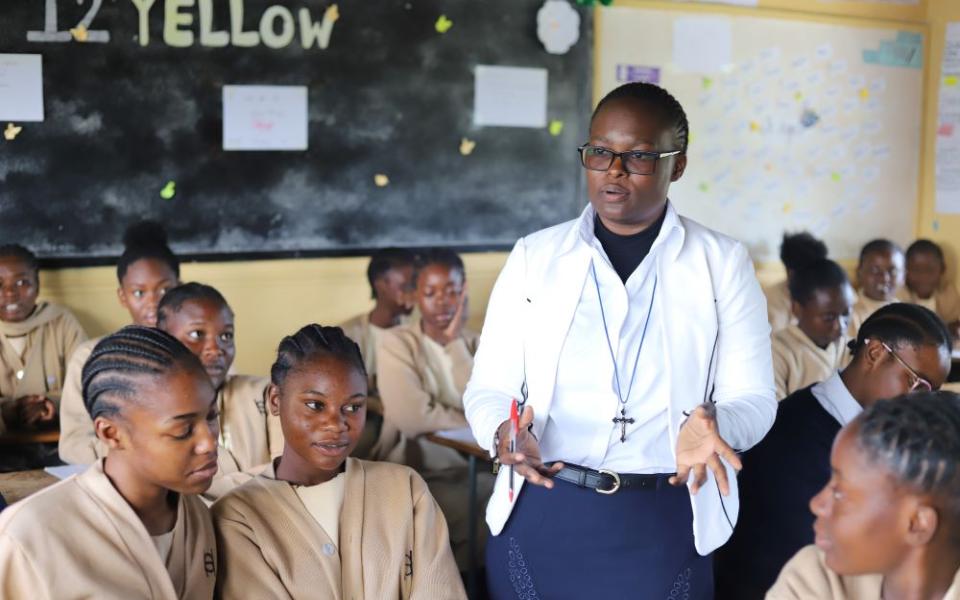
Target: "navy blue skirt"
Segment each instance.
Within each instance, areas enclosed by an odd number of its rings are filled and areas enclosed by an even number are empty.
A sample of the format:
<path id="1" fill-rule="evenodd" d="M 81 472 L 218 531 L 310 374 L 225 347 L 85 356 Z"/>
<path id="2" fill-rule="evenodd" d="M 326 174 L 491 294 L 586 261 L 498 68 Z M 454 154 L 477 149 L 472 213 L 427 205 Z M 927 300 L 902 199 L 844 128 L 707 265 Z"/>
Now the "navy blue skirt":
<path id="1" fill-rule="evenodd" d="M 687 487 L 672 487 L 664 474 L 655 490 L 625 490 L 612 495 L 605 495 L 557 479 L 552 490 L 528 484 L 522 489 L 508 522 L 500 535 L 489 537 L 486 553 L 488 588 L 492 600 L 543 600 L 619 598 L 662 600 L 708 600 L 713 598 L 712 559 L 698 555 L 694 546 L 690 499 Z"/>

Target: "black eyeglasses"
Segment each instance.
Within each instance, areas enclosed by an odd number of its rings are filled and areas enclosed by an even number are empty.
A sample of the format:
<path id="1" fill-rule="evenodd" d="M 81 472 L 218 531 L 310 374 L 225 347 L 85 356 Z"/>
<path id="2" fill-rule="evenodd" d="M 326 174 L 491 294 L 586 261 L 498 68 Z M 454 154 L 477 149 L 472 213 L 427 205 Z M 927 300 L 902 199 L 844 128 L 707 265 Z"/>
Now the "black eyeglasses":
<path id="1" fill-rule="evenodd" d="M 577 148 L 583 166 L 589 170 L 606 171 L 613 165 L 615 159 L 619 158 L 624 169 L 627 173 L 639 175 L 651 175 L 655 173 L 657 161 L 663 158 L 683 154 L 681 150 L 665 152 L 631 151 L 618 153 L 603 147 L 588 145 L 584 145 Z"/>

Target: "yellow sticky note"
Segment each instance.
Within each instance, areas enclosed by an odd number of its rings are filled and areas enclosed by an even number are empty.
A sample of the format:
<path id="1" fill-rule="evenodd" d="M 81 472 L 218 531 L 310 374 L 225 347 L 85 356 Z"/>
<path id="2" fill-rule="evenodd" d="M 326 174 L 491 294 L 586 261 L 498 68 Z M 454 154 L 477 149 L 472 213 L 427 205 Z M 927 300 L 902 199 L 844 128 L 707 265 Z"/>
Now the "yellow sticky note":
<path id="1" fill-rule="evenodd" d="M 327 8 L 324 14 L 324 20 L 332 23 L 337 21 L 340 16 L 339 10 L 337 4 L 333 4 Z"/>
<path id="2" fill-rule="evenodd" d="M 703 77 L 702 80 L 702 85 L 703 89 L 708 89 L 712 86 L 713 82 L 712 78 L 707 77 Z"/>
<path id="3" fill-rule="evenodd" d="M 700 191 L 705 193 L 709 191 L 709 184 L 705 182 L 701 182 L 698 187 Z"/>
<path id="4" fill-rule="evenodd" d="M 476 142 L 462 137 L 459 149 L 460 153 L 464 156 L 467 156 L 471 154 L 476 146 Z"/>
<path id="5" fill-rule="evenodd" d="M 386 187 L 389 183 L 389 179 L 387 175 L 383 174 L 376 174 L 374 177 L 374 182 L 377 187 Z"/>
<path id="6" fill-rule="evenodd" d="M 80 25 L 76 28 L 73 28 L 69 30 L 74 39 L 78 42 L 86 42 L 88 38 L 88 33 L 87 29 L 84 25 Z"/>
<path id="7" fill-rule="evenodd" d="M 19 134 L 23 130 L 22 126 L 16 126 L 12 123 L 8 123 L 6 128 L 3 133 L 5 140 L 9 141 L 13 141 Z"/>
<path id="8" fill-rule="evenodd" d="M 448 18 L 444 15 L 441 15 L 437 20 L 435 24 L 435 28 L 437 32 L 442 34 L 447 32 L 453 25 L 453 21 Z"/>
<path id="9" fill-rule="evenodd" d="M 796 93 L 795 91 L 794 97 L 796 101 L 800 101 L 803 99 L 803 95 L 802 92 L 798 91 Z"/>
<path id="10" fill-rule="evenodd" d="M 866 88 L 861 88 L 859 91 L 859 95 L 860 99 L 865 101 L 865 100 L 869 99 L 869 94 L 870 96 L 869 90 Z"/>
<path id="11" fill-rule="evenodd" d="M 842 176 L 841 174 L 837 172 L 832 172 L 831 177 L 833 181 L 838 183 L 842 180 Z"/>
<path id="12" fill-rule="evenodd" d="M 783 204 L 782 210 L 784 214 L 788 214 L 793 211 L 793 207 L 792 203 L 788 202 Z"/>
<path id="13" fill-rule="evenodd" d="M 750 121 L 750 129 L 752 132 L 756 132 L 760 131 L 761 127 L 760 124 L 754 121 Z"/>
<path id="14" fill-rule="evenodd" d="M 549 133 L 553 136 L 559 136 L 563 130 L 564 126 L 563 121 L 557 120 L 552 120 L 549 124 Z"/>
<path id="15" fill-rule="evenodd" d="M 173 181 L 168 181 L 165 185 L 160 192 L 160 197 L 165 200 L 170 200 L 175 196 L 176 192 L 176 183 Z"/>
<path id="16" fill-rule="evenodd" d="M 960 82 L 960 78 L 955 75 L 949 75 L 944 77 L 944 81 L 943 82 L 945 86 L 953 87 L 958 85 Z"/>

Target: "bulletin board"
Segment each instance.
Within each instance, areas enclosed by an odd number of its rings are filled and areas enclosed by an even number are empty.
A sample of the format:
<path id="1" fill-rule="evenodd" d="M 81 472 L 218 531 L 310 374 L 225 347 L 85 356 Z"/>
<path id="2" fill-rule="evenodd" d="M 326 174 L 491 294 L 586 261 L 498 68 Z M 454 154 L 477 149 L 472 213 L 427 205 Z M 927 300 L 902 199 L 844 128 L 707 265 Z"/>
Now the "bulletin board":
<path id="1" fill-rule="evenodd" d="M 855 258 L 864 241 L 883 236 L 904 244 L 912 238 L 918 196 L 925 50 L 923 29 L 914 25 L 756 16 L 721 10 L 715 12 L 618 6 L 597 10 L 596 96 L 630 80 L 655 81 L 666 88 L 683 104 L 691 126 L 688 169 L 682 179 L 671 187 L 671 199 L 682 214 L 745 242 L 756 261 L 775 261 L 783 231 L 808 230 L 825 240 L 834 259 Z"/>

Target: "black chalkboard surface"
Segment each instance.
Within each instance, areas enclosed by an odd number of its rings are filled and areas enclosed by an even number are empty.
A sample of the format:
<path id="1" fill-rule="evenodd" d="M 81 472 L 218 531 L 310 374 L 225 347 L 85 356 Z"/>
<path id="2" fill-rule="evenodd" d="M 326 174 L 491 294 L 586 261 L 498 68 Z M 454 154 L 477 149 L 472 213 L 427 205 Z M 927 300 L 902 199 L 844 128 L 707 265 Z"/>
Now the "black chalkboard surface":
<path id="1" fill-rule="evenodd" d="M 579 8 L 581 39 L 565 56 L 548 55 L 536 37 L 536 14 L 543 0 L 342 0 L 327 49 L 302 47 L 299 19 L 294 41 L 286 47 L 207 47 L 200 45 L 201 5 L 205 5 L 212 30 L 231 31 L 231 9 L 244 8 L 243 30 L 256 31 L 262 14 L 272 5 L 286 6 L 295 19 L 305 7 L 318 23 L 329 4 L 306 0 L 81 0 L 3 0 L 0 10 L 0 53 L 42 53 L 46 121 L 28 124 L 14 141 L 0 141 L 0 240 L 23 242 L 48 258 L 92 260 L 119 253 L 123 228 L 137 219 L 154 218 L 167 225 L 175 251 L 194 256 L 308 255 L 347 254 L 390 245 L 450 245 L 463 249 L 506 248 L 525 233 L 574 217 L 585 201 L 575 149 L 585 136 L 591 103 L 592 18 L 589 9 Z M 309 85 L 309 150 L 296 152 L 230 152 L 222 150 L 222 86 L 226 84 Z M 548 118 L 564 121 L 563 132 L 554 137 L 547 129 L 473 127 L 474 66 L 481 64 L 547 68 L 549 75 Z M 27 31 L 75 29 L 89 15 L 88 35 L 108 31 L 110 42 L 29 42 Z M 181 15 L 192 15 L 193 44 L 184 48 L 165 44 L 164 29 L 171 3 Z M 152 5 L 146 16 L 150 39 L 142 46 L 139 7 Z M 476 141 L 474 153 L 465 157 L 458 151 L 461 136 Z M 438 33 L 434 24 L 442 13 L 454 23 L 446 33 Z M 166 200 L 159 194 L 169 180 L 176 183 L 176 195 Z M 388 174 L 390 185 L 378 188 L 373 181 L 376 173 Z M 49 10 L 54 10 L 59 23 L 50 28 Z"/>

